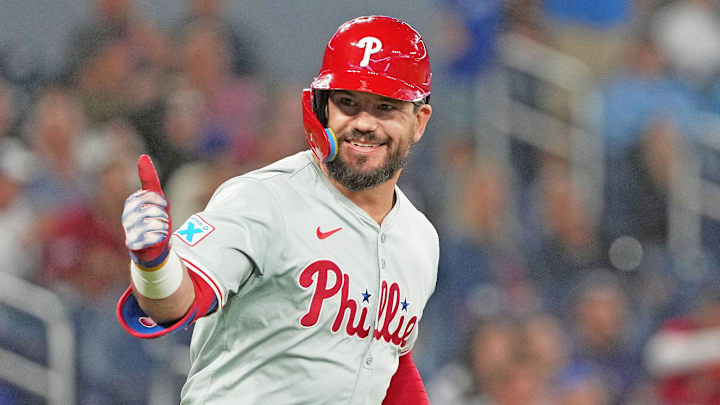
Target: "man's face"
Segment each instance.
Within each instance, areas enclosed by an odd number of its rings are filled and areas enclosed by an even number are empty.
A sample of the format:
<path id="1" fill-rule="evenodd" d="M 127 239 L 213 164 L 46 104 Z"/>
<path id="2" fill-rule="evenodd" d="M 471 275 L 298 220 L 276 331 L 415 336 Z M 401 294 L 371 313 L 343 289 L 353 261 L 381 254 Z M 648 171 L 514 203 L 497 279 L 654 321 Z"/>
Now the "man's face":
<path id="1" fill-rule="evenodd" d="M 407 162 L 412 145 L 421 138 L 432 109 L 426 104 L 417 109 L 410 103 L 373 94 L 353 91 L 331 91 L 328 103 L 328 126 L 335 132 L 338 142 L 337 158 L 325 164 L 332 178 L 346 188 L 353 191 L 359 191 L 378 186 L 396 175 Z"/>

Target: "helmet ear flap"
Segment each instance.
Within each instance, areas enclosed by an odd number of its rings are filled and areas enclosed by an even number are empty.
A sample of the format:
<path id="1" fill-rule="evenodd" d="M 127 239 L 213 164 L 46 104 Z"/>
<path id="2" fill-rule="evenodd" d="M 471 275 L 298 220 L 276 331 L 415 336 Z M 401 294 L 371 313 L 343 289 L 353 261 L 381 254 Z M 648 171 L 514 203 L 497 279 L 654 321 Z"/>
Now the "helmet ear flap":
<path id="1" fill-rule="evenodd" d="M 327 127 L 328 123 L 328 107 L 329 91 L 325 90 L 312 90 L 312 105 L 313 111 L 317 117 L 319 121 L 323 127 Z"/>
<path id="2" fill-rule="evenodd" d="M 321 123 L 315 112 L 315 103 L 312 89 L 304 89 L 302 95 L 302 103 L 303 123 L 306 134 L 306 139 L 309 146 L 312 151 L 318 159 L 323 162 L 328 162 L 334 159 L 337 153 L 337 141 L 334 132 Z M 327 94 L 325 94 L 326 99 L 324 104 L 327 105 Z M 326 110 L 323 106 L 322 111 Z"/>

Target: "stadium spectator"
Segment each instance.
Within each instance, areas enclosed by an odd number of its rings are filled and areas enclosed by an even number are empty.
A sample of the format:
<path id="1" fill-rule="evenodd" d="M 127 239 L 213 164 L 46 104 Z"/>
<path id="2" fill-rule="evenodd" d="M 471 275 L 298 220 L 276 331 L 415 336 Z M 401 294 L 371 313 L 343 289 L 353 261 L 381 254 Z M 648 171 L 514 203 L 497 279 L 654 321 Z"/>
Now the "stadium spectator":
<path id="1" fill-rule="evenodd" d="M 112 220 L 123 211 L 125 197 L 135 185 L 131 181 L 133 156 L 141 151 L 137 135 L 131 132 L 121 132 L 122 125 L 109 128 L 95 144 L 99 146 L 93 150 L 90 142 L 86 143 L 85 152 L 90 156 L 100 156 L 87 171 L 85 179 L 91 185 L 91 198 L 61 208 L 49 219 L 48 232 L 44 239 L 42 256 L 43 260 L 39 269 L 38 280 L 48 287 L 59 289 L 64 285 L 72 290 L 71 294 L 79 294 L 85 302 L 101 301 L 117 289 L 121 290 L 127 275 L 127 255 L 123 247 L 124 235 L 122 229 L 114 226 Z"/>
<path id="2" fill-rule="evenodd" d="M 543 305 L 553 313 L 562 316 L 570 304 L 568 294 L 589 273 L 604 264 L 606 252 L 596 221 L 590 214 L 585 205 L 584 196 L 580 192 L 564 166 L 552 162 L 544 168 L 536 184 L 534 214 L 533 221 L 537 221 L 535 237 L 537 241 L 529 259 L 532 264 L 531 276 L 543 299 Z"/>
<path id="3" fill-rule="evenodd" d="M 219 27 L 207 21 L 198 21 L 187 27 L 182 39 L 179 60 L 179 74 L 178 81 L 182 87 L 187 86 L 200 94 L 205 110 L 201 127 L 201 136 L 195 150 L 196 155 L 202 158 L 214 158 L 224 153 L 228 153 L 238 162 L 250 161 L 255 153 L 255 138 L 261 126 L 260 118 L 265 101 L 261 87 L 256 79 L 250 76 L 238 77 L 232 71 L 229 56 L 228 45 Z"/>
<path id="4" fill-rule="evenodd" d="M 90 192 L 84 177 L 80 149 L 86 135 L 84 112 L 72 88 L 50 87 L 43 90 L 36 98 L 28 119 L 25 136 L 38 159 L 38 164 L 28 185 L 27 198 L 37 212 L 47 214 L 66 206 L 84 202 Z"/>
<path id="5" fill-rule="evenodd" d="M 438 59 L 442 64 L 434 71 L 442 84 L 434 93 L 435 97 L 447 99 L 457 107 L 450 110 L 438 112 L 444 127 L 454 130 L 472 127 L 472 118 L 480 107 L 476 101 L 478 89 L 488 73 L 496 63 L 497 54 L 496 43 L 502 27 L 503 19 L 503 1 L 491 0 L 479 2 L 452 0 L 443 0 L 438 7 L 435 17 L 438 33 L 436 50 L 441 53 Z"/>
<path id="6" fill-rule="evenodd" d="M 428 385 L 428 391 L 431 403 L 454 405 L 469 404 L 484 404 L 488 402 L 488 396 L 491 391 L 510 370 L 516 351 L 516 343 L 520 337 L 518 331 L 511 321 L 491 318 L 474 325 L 462 356 L 447 364 Z"/>
<path id="7" fill-rule="evenodd" d="M 74 29 L 71 35 L 67 80 L 77 85 L 90 126 L 94 126 L 112 119 L 129 115 L 139 116 L 136 120 L 153 119 L 151 113 L 161 97 L 163 87 L 171 62 L 169 41 L 161 30 L 134 9 L 132 1 L 126 0 L 95 0 L 95 13 L 92 18 Z M 142 123 L 145 127 L 151 123 Z"/>
<path id="8" fill-rule="evenodd" d="M 521 334 L 519 345 L 527 350 L 529 356 L 535 360 L 536 373 L 546 386 L 552 403 L 567 405 L 602 405 L 609 404 L 608 387 L 599 367 L 579 359 L 572 359 L 566 328 L 557 317 L 547 313 L 540 312 L 523 319 L 520 326 Z"/>
<path id="9" fill-rule="evenodd" d="M 659 119 L 648 123 L 647 127 L 643 128 L 641 138 L 620 157 L 608 163 L 615 169 L 613 178 L 606 182 L 607 209 L 605 230 L 612 239 L 625 235 L 630 235 L 644 244 L 665 245 L 668 240 L 668 207 L 673 179 L 677 176 L 684 157 L 684 137 L 675 122 L 665 119 Z"/>
<path id="10" fill-rule="evenodd" d="M 182 20 L 177 31 L 181 33 L 185 28 L 198 22 L 205 22 L 210 23 L 218 28 L 218 32 L 228 46 L 228 58 L 234 74 L 240 76 L 257 74 L 259 65 L 253 39 L 247 30 L 242 28 L 237 21 L 230 21 L 226 16 L 228 12 L 227 7 L 227 2 L 223 0 L 187 0 L 188 15 Z"/>
<path id="11" fill-rule="evenodd" d="M 631 326 L 628 313 L 629 309 L 627 295 L 620 285 L 619 278 L 609 273 L 597 272 L 587 276 L 577 288 L 572 313 L 570 334 L 572 348 L 571 361 L 599 368 L 599 375 L 606 385 L 608 404 L 626 404 L 642 381 L 642 369 L 641 356 L 628 339 Z"/>
<path id="12" fill-rule="evenodd" d="M 36 256 L 33 251 L 33 246 L 28 230 L 33 228 L 35 214 L 25 198 L 25 189 L 31 177 L 33 165 L 35 158 L 25 143 L 10 133 L 14 118 L 14 104 L 10 87 L 0 80 L 0 221 L 6 230 L 0 234 L 0 255 L 4 261 L 3 271 L 24 278 L 30 276 L 34 269 Z"/>
<path id="13" fill-rule="evenodd" d="M 666 59 L 658 51 L 656 46 L 644 35 L 636 39 L 630 51 L 624 54 L 625 60 L 616 72 L 605 77 L 599 87 L 603 110 L 601 126 L 607 157 L 611 160 L 624 153 L 637 142 L 650 122 L 658 120 L 667 120 L 675 122 L 684 135 L 691 137 L 697 132 L 697 123 L 698 97 L 686 85 L 669 71 Z M 610 166 L 607 173 L 612 173 Z"/>
<path id="14" fill-rule="evenodd" d="M 495 316 L 500 309 L 510 314 L 527 312 L 537 305 L 537 298 L 533 289 L 529 284 L 528 269 L 519 246 L 515 244 L 513 233 L 512 211 L 509 206 L 507 182 L 492 164 L 469 163 L 465 172 L 454 173 L 455 179 L 448 177 L 450 181 L 457 181 L 456 189 L 448 188 L 447 196 L 453 208 L 449 211 L 455 215 L 446 219 L 439 231 L 441 244 L 437 286 L 434 294 L 428 304 L 426 319 L 434 326 L 428 330 L 428 339 L 447 342 L 448 344 L 430 344 L 427 351 L 441 363 L 460 355 L 463 346 L 462 342 L 474 327 L 474 319 Z M 448 336 L 447 330 L 456 331 Z"/>
<path id="15" fill-rule="evenodd" d="M 695 306 L 683 315 L 667 320 L 647 343 L 645 362 L 647 370 L 654 379 L 659 401 L 664 405 L 696 404 L 703 405 L 716 404 L 720 402 L 720 323 L 720 291 L 715 283 L 711 283 L 698 300 Z"/>
<path id="16" fill-rule="evenodd" d="M 618 59 L 627 50 L 635 19 L 634 14 L 641 5 L 629 0 L 610 0 L 599 2 L 588 0 L 542 0 L 541 5 L 547 29 L 554 46 L 565 54 L 570 55 L 580 60 L 590 68 L 597 79 L 615 68 Z"/>

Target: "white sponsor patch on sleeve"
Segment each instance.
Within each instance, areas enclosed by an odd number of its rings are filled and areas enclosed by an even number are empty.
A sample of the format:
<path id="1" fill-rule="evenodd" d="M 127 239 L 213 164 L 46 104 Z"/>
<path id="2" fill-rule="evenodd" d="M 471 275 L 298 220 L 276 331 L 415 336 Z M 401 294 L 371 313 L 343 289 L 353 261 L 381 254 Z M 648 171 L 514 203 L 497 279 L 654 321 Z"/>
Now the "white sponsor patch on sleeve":
<path id="1" fill-rule="evenodd" d="M 179 237 L 183 241 L 190 246 L 194 246 L 215 230 L 215 228 L 196 214 L 191 216 L 179 230 L 175 232 L 175 235 Z"/>

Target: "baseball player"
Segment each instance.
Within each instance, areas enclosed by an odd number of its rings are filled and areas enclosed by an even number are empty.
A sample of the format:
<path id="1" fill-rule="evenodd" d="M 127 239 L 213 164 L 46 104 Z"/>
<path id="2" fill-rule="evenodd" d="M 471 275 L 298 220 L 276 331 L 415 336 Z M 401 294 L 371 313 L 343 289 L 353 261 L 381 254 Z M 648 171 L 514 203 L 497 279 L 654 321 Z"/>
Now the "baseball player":
<path id="1" fill-rule="evenodd" d="M 429 104 L 431 73 L 426 47 L 419 34 L 403 21 L 383 16 L 360 17 L 341 25 L 327 45 L 320 74 L 302 95 L 303 116 L 309 149 L 258 170 L 229 180 L 217 189 L 204 211 L 191 216 L 172 236 L 169 209 L 150 159 L 143 154 L 137 164 L 143 189 L 128 197 L 122 219 L 131 256 L 131 286 L 118 303 L 118 320 L 129 333 L 142 338 L 155 338 L 195 323 L 191 346 L 191 370 L 180 395 L 184 404 L 427 404 L 423 383 L 410 357 L 423 310 L 435 286 L 439 251 L 436 230 L 395 185 L 413 144 L 421 139 L 432 110 Z"/>

